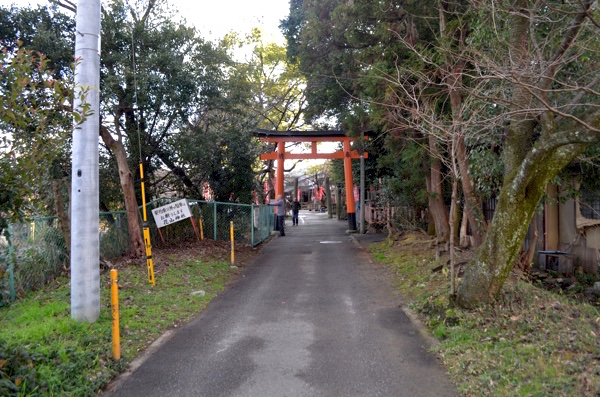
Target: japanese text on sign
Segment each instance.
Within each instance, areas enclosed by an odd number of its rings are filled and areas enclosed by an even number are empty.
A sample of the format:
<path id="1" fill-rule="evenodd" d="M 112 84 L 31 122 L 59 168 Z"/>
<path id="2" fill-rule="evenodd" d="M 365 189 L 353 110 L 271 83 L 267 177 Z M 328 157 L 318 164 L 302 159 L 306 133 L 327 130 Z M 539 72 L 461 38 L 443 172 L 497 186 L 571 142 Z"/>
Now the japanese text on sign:
<path id="1" fill-rule="evenodd" d="M 157 226 L 159 228 L 172 224 L 187 218 L 191 217 L 191 213 L 186 199 L 182 199 L 158 208 L 152 210 L 152 213 Z"/>

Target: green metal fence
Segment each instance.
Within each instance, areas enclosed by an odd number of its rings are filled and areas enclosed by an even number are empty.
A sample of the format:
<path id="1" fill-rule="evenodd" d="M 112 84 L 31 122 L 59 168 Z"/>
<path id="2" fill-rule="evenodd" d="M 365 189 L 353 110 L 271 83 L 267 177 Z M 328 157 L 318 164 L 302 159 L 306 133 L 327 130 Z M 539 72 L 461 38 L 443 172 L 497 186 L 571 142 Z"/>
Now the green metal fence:
<path id="1" fill-rule="evenodd" d="M 216 240 L 229 240 L 230 221 L 234 223 L 235 235 L 235 241 L 255 246 L 269 237 L 274 225 L 273 212 L 268 206 L 196 200 L 188 200 L 194 223 L 199 227 L 201 222 L 205 238 Z M 158 230 L 151 211 L 157 208 L 178 200 L 178 198 L 161 198 L 147 203 L 148 219 L 153 245 L 168 244 L 178 239 L 183 240 L 195 238 L 196 234 L 191 220 L 187 219 Z"/>
<path id="2" fill-rule="evenodd" d="M 129 237 L 126 211 L 116 211 L 114 212 L 101 212 L 99 219 L 100 245 L 100 253 L 102 259 L 111 260 L 121 257 L 129 251 Z"/>
<path id="3" fill-rule="evenodd" d="M 0 306 L 14 300 L 18 296 L 42 286 L 60 274 L 68 275 L 70 263 L 68 250 L 56 217 L 39 217 L 25 223 L 10 225 L 7 236 L 0 236 Z M 268 238 L 273 227 L 273 210 L 268 206 L 188 200 L 194 223 L 189 218 L 158 230 L 152 216 L 151 210 L 177 200 L 176 198 L 161 198 L 147 204 L 148 218 L 153 246 L 158 248 L 173 246 L 185 241 L 197 241 L 201 220 L 205 239 L 230 241 L 230 221 L 234 224 L 236 242 L 255 246 Z M 126 212 L 122 211 L 100 213 L 99 231 L 100 235 L 100 254 L 102 259 L 111 261 L 120 258 L 129 251 L 129 238 Z"/>

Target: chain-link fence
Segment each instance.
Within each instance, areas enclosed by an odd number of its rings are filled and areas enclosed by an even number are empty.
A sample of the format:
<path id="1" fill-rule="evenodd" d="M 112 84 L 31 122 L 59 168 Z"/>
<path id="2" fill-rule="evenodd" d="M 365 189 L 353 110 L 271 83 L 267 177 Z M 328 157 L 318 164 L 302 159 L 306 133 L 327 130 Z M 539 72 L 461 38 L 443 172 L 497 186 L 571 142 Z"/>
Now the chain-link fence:
<path id="1" fill-rule="evenodd" d="M 39 218 L 27 223 L 10 225 L 5 236 L 0 239 L 0 305 L 13 299 L 17 296 L 40 287 L 67 269 L 69 261 L 67 246 L 54 217 Z"/>
<path id="2" fill-rule="evenodd" d="M 56 217 L 36 218 L 29 222 L 11 225 L 6 236 L 0 236 L 0 307 L 29 291 L 39 288 L 60 274 L 68 275 L 70 261 L 67 246 Z M 272 208 L 264 205 L 254 205 L 188 200 L 192 217 L 160 229 L 157 228 L 151 210 L 179 199 L 171 198 L 163 198 L 147 203 L 148 220 L 153 246 L 158 248 L 172 246 L 180 242 L 198 240 L 202 234 L 205 239 L 230 240 L 230 223 L 233 222 L 236 242 L 255 246 L 269 237 L 274 221 Z M 113 260 L 123 256 L 129 251 L 129 240 L 127 216 L 124 211 L 100 213 L 99 231 L 100 235 L 100 257 L 105 260 Z"/>
<path id="3" fill-rule="evenodd" d="M 114 212 L 101 212 L 99 218 L 100 246 L 100 257 L 106 260 L 112 260 L 121 257 L 127 253 L 130 247 L 129 238 L 127 218 L 125 211 L 116 211 Z"/>

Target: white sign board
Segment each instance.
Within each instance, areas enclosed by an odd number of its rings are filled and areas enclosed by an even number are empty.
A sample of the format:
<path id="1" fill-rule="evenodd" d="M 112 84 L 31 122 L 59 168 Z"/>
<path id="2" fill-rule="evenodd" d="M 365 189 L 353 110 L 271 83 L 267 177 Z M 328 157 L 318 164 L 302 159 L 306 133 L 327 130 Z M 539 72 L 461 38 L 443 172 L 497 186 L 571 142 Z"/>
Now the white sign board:
<path id="1" fill-rule="evenodd" d="M 191 217 L 191 213 L 186 199 L 182 199 L 152 210 L 152 213 L 158 229 L 163 227 L 182 220 Z"/>

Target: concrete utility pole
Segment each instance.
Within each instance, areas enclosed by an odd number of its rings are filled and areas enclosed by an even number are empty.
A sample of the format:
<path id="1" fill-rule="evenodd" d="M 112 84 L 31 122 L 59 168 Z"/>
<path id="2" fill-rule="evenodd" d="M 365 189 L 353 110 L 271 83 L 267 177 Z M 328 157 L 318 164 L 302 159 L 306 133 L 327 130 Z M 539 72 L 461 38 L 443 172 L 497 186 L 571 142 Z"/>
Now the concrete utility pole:
<path id="1" fill-rule="evenodd" d="M 75 123 L 73 134 L 72 161 L 72 182 L 71 223 L 72 236 L 71 251 L 71 315 L 74 320 L 94 322 L 98 319 L 100 312 L 99 228 L 99 155 L 98 150 L 99 128 L 99 115 L 100 15 L 101 7 L 100 0 L 79 0 L 77 5 L 75 43 L 75 90 L 74 111 L 81 114 L 86 106 L 90 107 L 85 111 L 86 119 L 80 124 Z"/>

